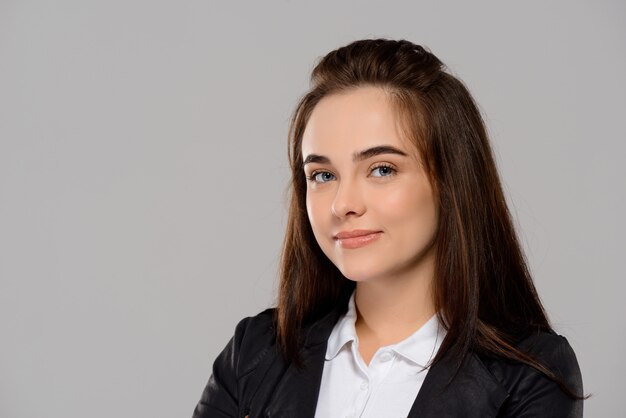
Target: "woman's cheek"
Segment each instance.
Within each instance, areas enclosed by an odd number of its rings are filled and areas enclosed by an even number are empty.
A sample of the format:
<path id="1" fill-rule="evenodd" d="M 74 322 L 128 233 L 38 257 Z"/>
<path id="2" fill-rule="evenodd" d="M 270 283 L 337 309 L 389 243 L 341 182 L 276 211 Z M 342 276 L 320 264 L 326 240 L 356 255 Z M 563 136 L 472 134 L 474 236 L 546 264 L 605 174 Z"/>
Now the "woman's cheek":
<path id="1" fill-rule="evenodd" d="M 310 224 L 314 231 L 316 236 L 322 233 L 321 229 L 324 229 L 328 223 L 328 219 L 331 213 L 329 198 L 324 194 L 318 193 L 307 194 L 306 204 L 307 212 Z"/>
<path id="2" fill-rule="evenodd" d="M 415 196 L 415 190 L 408 190 L 405 188 L 396 187 L 394 188 L 382 191 L 372 200 L 378 208 L 380 212 L 386 213 L 391 216 L 406 216 L 406 212 L 413 212 L 418 205 L 417 204 L 420 199 Z"/>

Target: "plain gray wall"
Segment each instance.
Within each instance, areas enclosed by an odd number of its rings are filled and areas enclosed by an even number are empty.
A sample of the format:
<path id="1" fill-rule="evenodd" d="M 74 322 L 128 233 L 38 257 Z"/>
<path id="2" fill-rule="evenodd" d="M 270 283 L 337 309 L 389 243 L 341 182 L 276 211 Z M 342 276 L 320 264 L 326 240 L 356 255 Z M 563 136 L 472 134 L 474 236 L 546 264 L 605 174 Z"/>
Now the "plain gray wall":
<path id="1" fill-rule="evenodd" d="M 257 2 L 173 1 L 0 0 L 0 417 L 189 417 L 210 374 L 210 365 L 231 336 L 236 322 L 273 304 L 277 263 L 285 221 L 285 189 L 287 181 L 286 135 L 289 115 L 308 85 L 309 74 L 318 56 L 354 40 L 367 37 L 405 38 L 428 47 L 468 84 L 486 117 L 504 184 L 541 295 L 557 330 L 568 338 L 578 355 L 587 391 L 595 396 L 585 404 L 586 417 L 614 417 L 622 411 L 626 318 L 623 264 L 625 223 L 626 8 L 624 1 L 570 1 L 374 2 L 267 1 Z"/>

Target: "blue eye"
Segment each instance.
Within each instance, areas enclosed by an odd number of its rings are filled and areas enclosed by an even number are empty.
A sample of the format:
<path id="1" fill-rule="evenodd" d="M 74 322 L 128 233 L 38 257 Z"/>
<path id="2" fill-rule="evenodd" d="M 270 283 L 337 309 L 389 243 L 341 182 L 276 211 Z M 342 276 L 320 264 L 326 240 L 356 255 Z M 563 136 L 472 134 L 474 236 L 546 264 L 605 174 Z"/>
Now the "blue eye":
<path id="1" fill-rule="evenodd" d="M 372 169 L 372 176 L 377 177 L 384 177 L 392 175 L 395 173 L 395 169 L 394 169 L 390 166 L 386 165 L 382 165 Z"/>
<path id="2" fill-rule="evenodd" d="M 332 180 L 335 178 L 333 174 L 329 172 L 325 171 L 321 171 L 323 172 L 315 172 L 310 175 L 310 176 L 306 178 L 311 181 L 314 181 L 318 183 L 324 183 Z"/>

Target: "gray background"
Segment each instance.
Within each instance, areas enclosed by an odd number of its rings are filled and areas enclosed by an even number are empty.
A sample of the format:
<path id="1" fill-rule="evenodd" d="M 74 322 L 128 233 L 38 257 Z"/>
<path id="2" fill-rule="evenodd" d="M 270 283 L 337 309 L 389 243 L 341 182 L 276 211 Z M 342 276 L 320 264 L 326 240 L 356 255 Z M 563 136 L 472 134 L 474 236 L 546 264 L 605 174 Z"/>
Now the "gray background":
<path id="1" fill-rule="evenodd" d="M 624 156 L 626 101 L 626 7 L 624 1 L 551 1 L 393 2 L 389 3 L 276 1 L 251 2 L 181 1 L 0 0 L 0 417 L 189 417 L 210 374 L 211 363 L 230 337 L 238 320 L 273 304 L 277 263 L 285 221 L 285 188 L 287 184 L 286 134 L 289 115 L 308 84 L 308 77 L 316 59 L 332 49 L 363 37 L 405 38 L 429 47 L 467 84 L 485 113 L 504 184 L 538 287 L 556 329 L 567 337 L 578 355 L 587 392 L 595 394 L 586 404 L 586 417 L 614 417 L 622 413 L 626 350 L 623 269 L 626 206 Z"/>

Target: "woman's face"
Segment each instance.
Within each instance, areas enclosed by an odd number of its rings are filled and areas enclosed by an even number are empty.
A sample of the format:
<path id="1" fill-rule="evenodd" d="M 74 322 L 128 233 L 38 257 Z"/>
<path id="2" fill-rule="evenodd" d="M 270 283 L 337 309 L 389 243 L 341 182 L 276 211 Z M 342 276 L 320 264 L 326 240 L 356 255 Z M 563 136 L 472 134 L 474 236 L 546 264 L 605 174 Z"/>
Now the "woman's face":
<path id="1" fill-rule="evenodd" d="M 397 119 L 385 93 L 381 88 L 368 86 L 323 98 L 313 110 L 302 138 L 302 152 L 307 183 L 306 203 L 309 220 L 316 239 L 323 252 L 347 278 L 357 281 L 384 280 L 399 276 L 410 277 L 419 273 L 429 263 L 432 268 L 434 248 L 432 244 L 437 229 L 438 213 L 434 193 L 415 146 L 399 134 Z"/>

